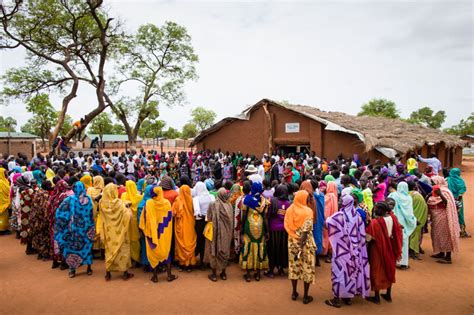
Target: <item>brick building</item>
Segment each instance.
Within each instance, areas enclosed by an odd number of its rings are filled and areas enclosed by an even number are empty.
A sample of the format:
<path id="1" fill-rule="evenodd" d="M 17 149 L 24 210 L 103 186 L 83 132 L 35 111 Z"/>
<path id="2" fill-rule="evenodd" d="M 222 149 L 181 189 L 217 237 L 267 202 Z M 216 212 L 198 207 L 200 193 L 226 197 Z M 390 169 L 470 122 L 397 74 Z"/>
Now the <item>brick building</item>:
<path id="1" fill-rule="evenodd" d="M 16 132 L 0 132 L 0 153 L 10 155 L 17 155 L 18 153 L 22 153 L 26 155 L 30 160 L 36 153 L 36 142 L 37 136 L 28 133 Z"/>
<path id="2" fill-rule="evenodd" d="M 404 159 L 412 151 L 426 156 L 431 152 L 436 153 L 445 166 L 459 166 L 462 161 L 462 149 L 466 143 L 459 138 L 434 129 L 412 124 L 396 119 L 391 119 L 379 117 L 353 116 L 338 112 L 326 112 L 310 106 L 281 104 L 267 99 L 264 99 L 245 110 L 238 116 L 225 118 L 201 133 L 194 140 L 191 146 L 196 146 L 198 150 L 218 150 L 254 154 L 260 156 L 264 153 L 269 153 L 274 151 L 285 152 L 309 152 L 314 151 L 318 156 L 334 159 L 340 154 L 350 158 L 356 152 L 362 160 L 369 158 L 373 161 L 378 159 L 385 161 L 398 154 Z"/>

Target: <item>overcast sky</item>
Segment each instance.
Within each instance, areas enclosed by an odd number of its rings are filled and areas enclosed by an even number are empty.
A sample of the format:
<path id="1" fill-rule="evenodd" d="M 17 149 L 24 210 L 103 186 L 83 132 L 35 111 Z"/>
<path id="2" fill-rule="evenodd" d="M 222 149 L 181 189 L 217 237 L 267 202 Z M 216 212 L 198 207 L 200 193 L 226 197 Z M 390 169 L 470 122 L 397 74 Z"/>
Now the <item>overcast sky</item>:
<path id="1" fill-rule="evenodd" d="M 473 1 L 273 1 L 269 2 L 249 1 L 168 1 L 106 0 L 112 15 L 121 17 L 129 31 L 135 31 L 139 25 L 146 23 L 162 24 L 169 19 L 186 27 L 200 60 L 197 69 L 199 79 L 186 85 L 187 102 L 183 106 L 171 109 L 161 108 L 161 118 L 170 126 L 180 128 L 190 119 L 189 112 L 193 107 L 202 106 L 215 110 L 219 119 L 237 114 L 247 106 L 266 98 L 313 106 L 325 110 L 356 114 L 363 103 L 373 98 L 386 98 L 394 101 L 405 117 L 418 107 L 429 106 L 436 110 L 445 110 L 448 116 L 445 126 L 453 125 L 473 111 Z M 96 104 L 94 91 L 82 88 L 71 104 L 69 113 L 77 120 Z M 0 53 L 0 74 L 10 67 L 22 65 L 24 56 L 20 51 Z M 8 107 L 0 106 L 2 116 L 14 116 L 21 125 L 30 117 L 21 103 L 12 103 Z M 58 97 L 51 97 L 56 106 L 60 104 Z M 131 89 L 127 94 L 132 95 L 136 92 Z"/>

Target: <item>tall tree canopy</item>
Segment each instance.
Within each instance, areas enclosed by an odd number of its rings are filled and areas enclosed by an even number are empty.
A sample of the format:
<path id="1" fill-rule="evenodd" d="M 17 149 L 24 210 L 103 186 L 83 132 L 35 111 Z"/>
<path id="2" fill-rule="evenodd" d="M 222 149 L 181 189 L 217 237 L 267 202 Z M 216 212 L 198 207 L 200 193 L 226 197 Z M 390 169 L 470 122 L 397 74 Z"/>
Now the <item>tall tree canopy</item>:
<path id="1" fill-rule="evenodd" d="M 390 118 L 400 118 L 399 111 L 394 102 L 389 100 L 383 99 L 372 99 L 367 103 L 362 105 L 361 111 L 357 114 L 360 116 L 378 116 Z"/>
<path id="2" fill-rule="evenodd" d="M 28 1 L 12 1 L 7 4 L 0 4 L 0 49 L 13 49 L 22 48 L 26 50 L 26 66 L 9 69 L 2 77 L 4 88 L 2 92 L 2 98 L 18 98 L 23 100 L 43 91 L 56 92 L 63 96 L 60 112 L 52 135 L 53 139 L 59 134 L 64 124 L 68 107 L 77 94 L 80 81 L 89 84 L 95 88 L 97 99 L 97 106 L 85 115 L 81 130 L 96 116 L 102 112 L 108 105 L 104 99 L 106 74 L 105 67 L 108 60 L 123 36 L 118 23 L 114 23 L 102 6 L 104 0 L 30 0 Z M 72 128 L 64 136 L 67 141 L 74 136 L 76 130 Z"/>
<path id="3" fill-rule="evenodd" d="M 15 132 L 17 124 L 17 122 L 14 118 L 10 117 L 6 117 L 0 116 L 0 131 L 6 132 L 5 131 Z"/>
<path id="4" fill-rule="evenodd" d="M 130 146 L 134 145 L 142 124 L 147 119 L 154 121 L 159 115 L 158 106 L 172 106 L 181 104 L 184 99 L 183 86 L 185 82 L 196 78 L 195 65 L 198 59 L 191 44 L 191 38 L 184 27 L 172 22 L 166 22 L 161 28 L 151 24 L 142 25 L 135 34 L 127 38 L 120 47 L 117 71 L 118 75 L 114 79 L 112 89 L 114 93 L 118 93 L 121 89 L 127 89 L 127 95 L 114 102 L 109 98 L 113 110 L 122 123 L 128 136 Z M 137 95 L 129 95 L 129 90 L 137 90 Z"/>
<path id="5" fill-rule="evenodd" d="M 165 127 L 166 123 L 162 120 L 155 119 L 155 120 L 148 119 L 143 122 L 139 131 L 139 136 L 144 139 L 157 138 L 161 136 L 162 136 L 164 127 Z"/>
<path id="6" fill-rule="evenodd" d="M 114 129 L 112 121 L 107 113 L 103 112 L 102 113 L 95 117 L 92 122 L 89 129 L 91 133 L 99 135 L 100 142 L 102 143 L 104 134 L 112 134 L 114 130 Z"/>
<path id="7" fill-rule="evenodd" d="M 467 119 L 462 119 L 458 124 L 444 130 L 449 133 L 460 136 L 470 135 L 474 135 L 474 112 L 472 112 L 469 117 L 465 118 Z"/>
<path id="8" fill-rule="evenodd" d="M 217 115 L 216 114 L 213 110 L 208 110 L 203 107 L 195 107 L 191 112 L 192 119 L 191 121 L 196 125 L 199 132 L 203 131 L 203 130 L 208 128 L 214 124 L 215 119 Z"/>
<path id="9" fill-rule="evenodd" d="M 29 98 L 26 108 L 29 113 L 33 114 L 33 117 L 28 120 L 26 124 L 21 127 L 21 131 L 31 133 L 40 137 L 44 148 L 46 148 L 45 139 L 49 138 L 51 130 L 54 124 L 54 122 L 58 117 L 58 112 L 54 108 L 50 102 L 48 94 L 42 93 L 37 95 L 36 95 Z"/>
<path id="10" fill-rule="evenodd" d="M 412 112 L 409 119 L 406 121 L 413 123 L 423 125 L 431 128 L 438 129 L 442 126 L 446 118 L 446 114 L 445 111 L 439 111 L 435 113 L 430 107 L 422 107 L 416 111 Z"/>
<path id="11" fill-rule="evenodd" d="M 198 134 L 198 132 L 196 124 L 192 122 L 188 122 L 190 123 L 185 124 L 182 129 L 182 137 L 186 139 L 193 138 Z"/>

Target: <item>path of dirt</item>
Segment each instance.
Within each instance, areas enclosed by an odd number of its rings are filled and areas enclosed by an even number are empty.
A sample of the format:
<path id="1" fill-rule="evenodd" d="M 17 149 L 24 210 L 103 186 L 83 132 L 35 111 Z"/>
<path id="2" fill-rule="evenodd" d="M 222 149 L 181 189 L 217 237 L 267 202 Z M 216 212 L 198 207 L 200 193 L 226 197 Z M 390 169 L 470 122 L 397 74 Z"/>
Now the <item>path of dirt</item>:
<path id="1" fill-rule="evenodd" d="M 453 265 L 440 265 L 428 256 L 432 253 L 430 236 L 425 237 L 423 248 L 427 251 L 422 262 L 411 262 L 411 270 L 397 273 L 397 282 L 394 287 L 392 304 L 384 303 L 378 306 L 356 298 L 352 307 L 344 307 L 339 310 L 330 308 L 324 304 L 324 300 L 331 297 L 330 264 L 325 264 L 317 270 L 317 283 L 311 287 L 311 293 L 316 300 L 310 305 L 303 305 L 301 301 L 293 302 L 290 298 L 291 290 L 289 281 L 282 278 L 271 280 L 265 278 L 260 282 L 245 283 L 242 278 L 242 273 L 235 264 L 228 269 L 228 281 L 210 282 L 207 278 L 207 272 L 178 273 L 180 278 L 172 283 L 167 283 L 161 274 L 159 284 L 152 284 L 149 280 L 149 274 L 145 274 L 140 270 L 134 270 L 135 278 L 127 282 L 122 281 L 116 273 L 114 279 L 107 284 L 104 280 L 104 263 L 100 261 L 94 264 L 94 275 L 89 277 L 85 273 L 85 269 L 81 268 L 76 279 L 68 279 L 66 271 L 50 270 L 50 262 L 37 261 L 34 256 L 25 256 L 24 249 L 13 236 L 0 237 L 0 314 L 65 313 L 83 314 L 100 313 L 177 313 L 186 314 L 205 313 L 242 314 L 246 313 L 301 314 L 316 314 L 320 312 L 333 314 L 474 314 L 474 239 L 461 239 L 461 250 L 459 255 L 455 257 Z M 474 159 L 464 161 L 463 174 L 469 190 L 466 196 L 466 217 L 469 231 L 474 234 Z"/>

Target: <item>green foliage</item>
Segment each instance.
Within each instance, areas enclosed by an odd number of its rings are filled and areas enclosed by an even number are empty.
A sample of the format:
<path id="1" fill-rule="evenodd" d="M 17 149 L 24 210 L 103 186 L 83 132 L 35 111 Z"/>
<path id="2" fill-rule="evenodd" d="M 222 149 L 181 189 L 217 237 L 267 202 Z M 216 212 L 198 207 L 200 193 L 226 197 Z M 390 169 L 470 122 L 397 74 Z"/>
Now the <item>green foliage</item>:
<path id="1" fill-rule="evenodd" d="M 427 107 L 422 107 L 416 111 L 412 112 L 409 119 L 407 121 L 411 123 L 417 124 L 436 129 L 440 128 L 446 119 L 446 115 L 445 111 L 439 111 L 435 113 L 431 108 Z"/>
<path id="2" fill-rule="evenodd" d="M 58 114 L 50 102 L 47 94 L 42 93 L 34 96 L 29 99 L 27 103 L 26 108 L 29 113 L 33 114 L 33 117 L 29 119 L 25 125 L 21 127 L 22 131 L 31 133 L 38 136 L 42 139 L 43 143 L 49 136 L 54 123 L 58 117 Z"/>
<path id="3" fill-rule="evenodd" d="M 123 124 L 119 123 L 114 123 L 116 124 L 113 124 L 112 132 L 110 133 L 115 134 L 126 134 L 125 128 L 124 128 Z"/>
<path id="4" fill-rule="evenodd" d="M 0 131 L 6 132 L 5 131 L 15 132 L 17 124 L 17 122 L 14 118 L 10 117 L 6 117 L 0 116 Z"/>
<path id="5" fill-rule="evenodd" d="M 188 122 L 190 123 L 185 124 L 182 129 L 182 137 L 185 139 L 194 138 L 198 134 L 197 125 L 192 122 Z"/>
<path id="6" fill-rule="evenodd" d="M 372 99 L 367 103 L 362 105 L 361 111 L 358 114 L 358 116 L 378 116 L 390 118 L 399 118 L 399 111 L 396 106 L 396 104 L 392 101 L 384 99 Z"/>
<path id="7" fill-rule="evenodd" d="M 143 122 L 139 131 L 139 135 L 142 139 L 146 139 L 155 138 L 162 136 L 164 127 L 165 127 L 166 123 L 162 120 L 152 120 L 148 119 Z"/>
<path id="8" fill-rule="evenodd" d="M 444 130 L 446 132 L 455 135 L 461 136 L 470 135 L 474 135 L 474 112 L 472 112 L 469 117 L 465 118 L 467 119 L 462 119 L 458 124 Z"/>
<path id="9" fill-rule="evenodd" d="M 216 114 L 213 110 L 208 110 L 203 107 L 196 107 L 191 111 L 192 121 L 196 126 L 199 132 L 200 132 L 208 128 L 213 125 L 214 122 L 217 115 Z"/>
<path id="10" fill-rule="evenodd" d="M 167 22 L 160 27 L 150 24 L 142 25 L 134 35 L 129 36 L 121 43 L 119 52 L 116 56 L 117 62 L 117 75 L 112 81 L 112 91 L 119 94 L 120 88 L 127 84 L 134 84 L 137 95 L 128 95 L 113 104 L 112 108 L 117 116 L 124 124 L 130 136 L 137 133 L 158 135 L 156 131 L 151 133 L 148 129 L 149 124 L 154 125 L 152 121 L 144 128 L 140 128 L 148 119 L 155 120 L 159 116 L 158 105 L 172 106 L 181 104 L 185 99 L 183 87 L 186 81 L 196 79 L 195 64 L 198 60 L 191 43 L 191 38 L 184 27 L 172 22 Z"/>
<path id="11" fill-rule="evenodd" d="M 89 129 L 90 132 L 94 134 L 98 134 L 100 139 L 102 140 L 103 135 L 106 134 L 113 134 L 114 128 L 113 124 L 107 113 L 103 112 L 97 116 L 93 119 Z"/>
<path id="12" fill-rule="evenodd" d="M 180 138 L 181 136 L 180 132 L 176 129 L 172 127 L 169 127 L 168 130 L 163 133 L 163 136 L 169 139 L 173 139 Z"/>
<path id="13" fill-rule="evenodd" d="M 66 114 L 63 125 L 62 126 L 60 130 L 60 134 L 61 136 L 65 136 L 73 127 L 73 120 L 71 116 L 67 114 Z M 58 117 L 60 113 L 61 112 L 57 112 Z"/>

